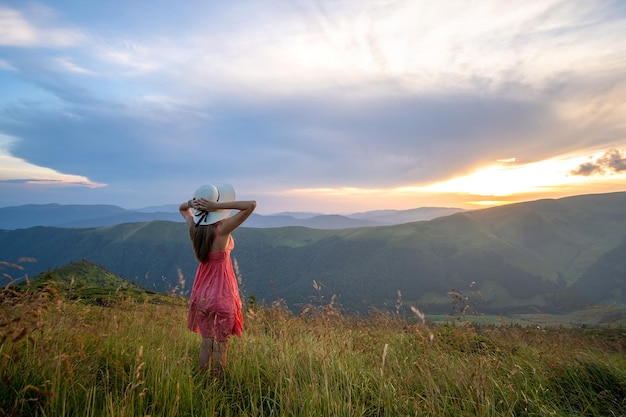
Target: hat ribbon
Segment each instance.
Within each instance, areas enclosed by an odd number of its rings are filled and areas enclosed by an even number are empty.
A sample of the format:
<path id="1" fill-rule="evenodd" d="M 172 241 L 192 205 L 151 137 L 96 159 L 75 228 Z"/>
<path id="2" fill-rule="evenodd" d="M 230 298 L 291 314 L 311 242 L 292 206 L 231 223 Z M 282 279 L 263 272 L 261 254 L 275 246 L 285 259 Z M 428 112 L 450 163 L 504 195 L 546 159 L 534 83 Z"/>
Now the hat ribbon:
<path id="1" fill-rule="evenodd" d="M 209 211 L 204 210 L 200 210 L 200 217 L 196 223 L 195 226 L 197 227 L 201 222 L 205 221 L 209 214 Z M 220 198 L 220 191 L 218 187 L 216 187 L 218 195 L 217 196 L 216 202 L 219 202 Z"/>
<path id="2" fill-rule="evenodd" d="M 209 211 L 204 210 L 200 210 L 200 216 L 196 223 L 195 224 L 196 227 L 201 223 L 206 220 L 209 214 Z"/>

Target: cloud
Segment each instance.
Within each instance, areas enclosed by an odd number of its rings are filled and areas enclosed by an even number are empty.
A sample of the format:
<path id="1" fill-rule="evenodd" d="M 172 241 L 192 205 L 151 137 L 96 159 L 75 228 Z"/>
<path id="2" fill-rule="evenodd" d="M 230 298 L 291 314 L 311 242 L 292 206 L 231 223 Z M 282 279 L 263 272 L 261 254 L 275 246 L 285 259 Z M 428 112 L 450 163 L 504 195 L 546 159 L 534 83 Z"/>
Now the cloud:
<path id="1" fill-rule="evenodd" d="M 12 109 L 12 119 L 20 123 L 4 125 L 5 130 L 22 139 L 13 145 L 12 153 L 27 160 L 65 172 L 84 172 L 100 181 L 110 182 L 131 175 L 134 179 L 153 178 L 168 168 L 176 169 L 187 164 L 198 167 L 208 176 L 217 174 L 254 176 L 260 172 L 275 183 L 310 184 L 319 181 L 325 185 L 346 186 L 367 184 L 390 185 L 399 181 L 404 184 L 430 180 L 472 166 L 477 159 L 490 161 L 505 153 L 523 154 L 530 137 L 540 137 L 538 131 L 547 125 L 558 123 L 542 105 L 493 97 L 480 97 L 469 95 L 391 95 L 374 99 L 355 101 L 338 91 L 327 90 L 318 95 L 304 95 L 287 98 L 262 97 L 246 101 L 222 99 L 220 103 L 197 108 L 158 97 L 150 97 L 140 102 L 112 106 L 108 103 L 92 101 L 78 93 L 74 98 L 77 102 L 63 112 L 36 110 L 31 106 Z M 510 131 L 514 123 L 520 126 L 515 132 Z M 467 144 L 458 143 L 461 137 Z"/>
<path id="2" fill-rule="evenodd" d="M 32 164 L 22 159 L 13 156 L 3 151 L 1 147 L 10 147 L 15 143 L 15 139 L 4 135 L 0 135 L 0 182 L 13 183 L 22 183 L 27 184 L 32 183 L 83 186 L 93 188 L 100 188 L 107 184 L 96 183 L 83 176 L 64 174 L 49 168 Z"/>
<path id="3" fill-rule="evenodd" d="M 71 73 L 82 74 L 91 74 L 92 71 L 81 67 L 75 64 L 71 59 L 67 58 L 62 58 L 60 57 L 55 59 L 56 62 L 59 69 L 65 72 Z"/>
<path id="4" fill-rule="evenodd" d="M 6 60 L 0 59 L 0 70 L 14 71 L 17 69 L 7 61 Z"/>
<path id="5" fill-rule="evenodd" d="M 28 16 L 18 10 L 0 5 L 0 46 L 21 47 L 68 47 L 76 45 L 83 41 L 86 36 L 80 31 L 71 27 L 64 27 L 55 23 L 55 14 L 51 9 L 41 6 L 31 7 L 28 12 Z"/>
<path id="6" fill-rule="evenodd" d="M 583 3 L 571 7 L 569 2 L 554 1 L 546 2 L 496 2 L 483 5 L 452 1 L 447 6 L 434 7 L 422 2 L 343 1 L 332 7 L 296 2 L 267 5 L 249 3 L 245 15 L 226 5 L 209 7 L 193 2 L 179 11 L 176 32 L 167 32 L 175 21 L 162 21 L 159 27 L 146 25 L 150 19 L 132 20 L 133 32 L 119 28 L 87 37 L 81 31 L 82 49 L 75 52 L 77 56 L 64 58 L 74 65 L 105 77 L 137 77 L 153 74 L 155 78 L 139 80 L 147 87 L 158 87 L 167 91 L 213 95 L 217 92 L 233 95 L 252 91 L 277 94 L 289 94 L 294 90 L 303 92 L 340 85 L 359 87 L 360 95 L 375 90 L 379 81 L 394 80 L 397 89 L 417 91 L 472 90 L 478 87 L 489 91 L 502 93 L 516 83 L 516 94 L 541 93 L 546 86 L 552 86 L 554 77 L 565 80 L 576 74 L 597 72 L 596 61 L 620 63 L 623 47 L 611 51 L 598 46 L 624 33 L 621 20 L 606 21 L 594 17 L 599 7 Z M 44 32 L 43 20 L 15 11 L 35 33 Z M 122 19 L 128 19 L 139 12 L 129 5 Z M 146 13 L 151 16 L 167 12 L 156 7 Z M 185 15 L 183 10 L 191 8 L 194 15 Z"/>
<path id="7" fill-rule="evenodd" d="M 147 190 L 168 183 L 175 188 L 197 178 L 228 180 L 253 188 L 298 189 L 379 189 L 425 184 L 457 177 L 491 161 L 513 158 L 523 165 L 575 151 L 621 146 L 626 130 L 624 63 L 626 28 L 620 2 L 544 1 L 472 2 L 449 0 L 442 4 L 408 1 L 347 0 L 329 3 L 300 1 L 265 3 L 250 2 L 244 6 L 191 0 L 178 6 L 175 16 L 159 2 L 148 10 L 133 2 L 94 3 L 89 10 L 35 6 L 0 7 L 0 87 L 12 93 L 0 99 L 0 131 L 17 138 L 9 153 L 34 165 L 108 184 L 107 191 Z"/>
<path id="8" fill-rule="evenodd" d="M 617 149 L 611 149 L 594 161 L 581 164 L 576 169 L 571 171 L 572 175 L 586 176 L 612 174 L 626 172 L 626 154 Z"/>

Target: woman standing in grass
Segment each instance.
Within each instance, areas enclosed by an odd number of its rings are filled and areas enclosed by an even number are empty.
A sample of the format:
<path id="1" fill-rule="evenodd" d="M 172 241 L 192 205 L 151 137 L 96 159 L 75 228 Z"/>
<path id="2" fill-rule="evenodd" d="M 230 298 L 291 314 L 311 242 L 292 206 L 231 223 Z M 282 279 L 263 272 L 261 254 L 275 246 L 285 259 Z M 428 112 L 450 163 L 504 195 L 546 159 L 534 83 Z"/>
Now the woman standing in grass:
<path id="1" fill-rule="evenodd" d="M 187 223 L 195 256 L 199 263 L 196 273 L 190 299 L 190 306 L 188 314 L 188 326 L 190 330 L 201 334 L 202 340 L 199 357 L 199 366 L 204 370 L 210 369 L 213 373 L 220 374 L 226 365 L 228 342 L 232 335 L 241 336 L 243 328 L 242 304 L 230 254 L 235 245 L 231 233 L 249 217 L 256 207 L 256 201 L 236 201 L 233 186 L 226 184 L 210 184 L 202 186 L 196 190 L 192 199 L 180 205 L 179 210 Z M 238 210 L 233 216 L 229 214 L 234 210 Z"/>

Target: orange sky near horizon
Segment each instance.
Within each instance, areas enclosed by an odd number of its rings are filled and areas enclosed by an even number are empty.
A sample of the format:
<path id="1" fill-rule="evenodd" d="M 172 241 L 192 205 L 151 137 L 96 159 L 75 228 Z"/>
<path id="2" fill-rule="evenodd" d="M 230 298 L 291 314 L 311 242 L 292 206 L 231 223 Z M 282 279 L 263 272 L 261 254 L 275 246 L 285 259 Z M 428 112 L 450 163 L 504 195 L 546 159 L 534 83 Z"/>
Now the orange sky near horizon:
<path id="1" fill-rule="evenodd" d="M 378 188 L 327 188 L 295 189 L 273 194 L 280 199 L 291 200 L 289 206 L 296 206 L 303 211 L 347 213 L 384 209 L 408 209 L 422 207 L 455 207 L 469 210 L 542 199 L 554 199 L 577 195 L 606 193 L 626 191 L 626 169 L 613 169 L 602 161 L 604 157 L 610 150 L 583 155 L 568 155 L 548 160 L 523 164 L 512 158 L 498 161 L 486 166 L 456 177 L 426 185 L 406 186 L 386 189 Z M 575 173 L 586 166 L 593 171 L 585 175 Z M 622 153 L 612 149 L 621 157 Z"/>

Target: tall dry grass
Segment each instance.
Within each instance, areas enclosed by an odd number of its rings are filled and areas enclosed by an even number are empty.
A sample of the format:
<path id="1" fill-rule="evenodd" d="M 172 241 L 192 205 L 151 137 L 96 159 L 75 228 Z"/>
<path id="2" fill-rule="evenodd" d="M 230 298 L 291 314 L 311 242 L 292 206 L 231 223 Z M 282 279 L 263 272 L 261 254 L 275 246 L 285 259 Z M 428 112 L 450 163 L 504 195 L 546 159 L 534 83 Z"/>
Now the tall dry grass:
<path id="1" fill-rule="evenodd" d="M 176 297 L 158 297 L 159 302 L 138 302 L 127 299 L 110 306 L 95 306 L 64 298 L 49 285 L 37 290 L 19 290 L 9 285 L 0 294 L 0 416 L 414 416 L 599 416 L 626 415 L 626 332 L 622 329 L 544 329 L 498 326 L 477 328 L 468 323 L 434 326 L 420 317 L 378 312 L 362 318 L 344 315 L 334 304 L 310 306 L 297 316 L 280 303 L 246 309 L 244 337 L 232 340 L 225 377 L 216 380 L 198 370 L 196 363 L 200 338 L 186 329 L 186 300 Z"/>

